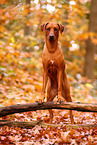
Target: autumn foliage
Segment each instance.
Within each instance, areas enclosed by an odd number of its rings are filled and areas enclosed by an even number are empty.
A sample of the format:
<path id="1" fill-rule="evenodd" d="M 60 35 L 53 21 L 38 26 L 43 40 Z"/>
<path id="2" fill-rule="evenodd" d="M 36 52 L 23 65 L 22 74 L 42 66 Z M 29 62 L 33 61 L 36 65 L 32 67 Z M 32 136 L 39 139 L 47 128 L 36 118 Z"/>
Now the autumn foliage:
<path id="1" fill-rule="evenodd" d="M 20 104 L 33 103 L 41 98 L 42 78 L 42 64 L 41 60 L 44 41 L 44 37 L 39 27 L 42 23 L 50 21 L 58 22 L 64 25 L 65 29 L 64 34 L 60 35 L 60 39 L 63 50 L 65 61 L 66 59 L 66 67 L 68 78 L 70 82 L 72 99 L 77 102 L 92 103 L 97 103 L 96 92 L 97 94 L 97 81 L 92 82 L 92 81 L 83 76 L 83 71 L 85 48 L 85 41 L 90 36 L 93 42 L 93 43 L 97 44 L 97 34 L 92 33 L 88 33 L 88 24 L 89 18 L 88 18 L 90 7 L 90 1 L 72 0 L 74 1 L 56 1 L 58 0 L 48 1 L 44 0 L 40 1 L 31 0 L 28 2 L 25 0 L 19 0 L 15 1 L 11 0 L 2 0 L 0 3 L 0 107 L 2 107 L 16 104 Z M 81 127 L 75 128 L 63 126 L 52 128 L 51 126 L 47 127 L 42 127 L 37 125 L 34 127 L 28 128 L 11 127 L 5 126 L 0 128 L 0 144 L 23 144 L 23 143 L 28 145 L 33 144 L 56 144 L 76 144 L 97 145 L 97 127 Z M 43 122 L 48 123 L 49 121 L 49 115 L 47 110 L 40 110 L 38 111 L 32 111 L 25 113 L 19 113 L 12 115 L 5 116 L 0 118 L 0 120 L 23 121 L 43 120 Z M 81 112 L 73 111 L 74 116 L 75 124 L 97 124 L 97 113 L 85 113 Z M 53 124 L 70 124 L 69 116 L 69 112 L 66 110 L 54 110 Z M 95 79 L 97 73 L 94 69 Z M 97 61 L 96 54 L 94 59 Z M 57 101 L 57 96 L 54 100 Z"/>

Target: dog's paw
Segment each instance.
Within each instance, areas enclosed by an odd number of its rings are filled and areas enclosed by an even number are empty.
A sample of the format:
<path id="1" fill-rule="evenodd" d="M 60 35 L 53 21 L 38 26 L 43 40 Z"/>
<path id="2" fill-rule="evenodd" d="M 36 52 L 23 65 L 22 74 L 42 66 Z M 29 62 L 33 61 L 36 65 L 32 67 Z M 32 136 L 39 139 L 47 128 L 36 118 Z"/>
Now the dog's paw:
<path id="1" fill-rule="evenodd" d="M 61 103 L 63 102 L 62 97 L 62 95 L 59 91 L 58 96 L 58 102 Z"/>
<path id="2" fill-rule="evenodd" d="M 41 103 L 42 105 L 45 99 L 45 97 L 44 97 L 42 98 L 41 98 L 36 101 L 40 106 Z"/>
<path id="3" fill-rule="evenodd" d="M 61 100 L 63 99 L 58 97 L 58 102 L 60 103 L 64 102 Z"/>
<path id="4" fill-rule="evenodd" d="M 43 94 L 41 94 L 41 98 L 39 100 L 42 102 L 46 101 L 45 100 L 45 95 Z"/>
<path id="5" fill-rule="evenodd" d="M 60 102 L 61 104 L 62 100 L 62 93 L 60 91 L 58 94 L 58 102 Z"/>

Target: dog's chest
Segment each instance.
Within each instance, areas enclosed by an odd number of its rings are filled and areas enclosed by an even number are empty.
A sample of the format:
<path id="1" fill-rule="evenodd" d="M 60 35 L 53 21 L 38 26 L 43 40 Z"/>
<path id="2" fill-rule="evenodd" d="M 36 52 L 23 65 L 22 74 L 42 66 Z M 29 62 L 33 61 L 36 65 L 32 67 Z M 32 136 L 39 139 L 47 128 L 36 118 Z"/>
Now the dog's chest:
<path id="1" fill-rule="evenodd" d="M 57 75 L 58 65 L 55 60 L 48 60 L 47 64 L 48 74 L 48 75 L 53 76 Z"/>

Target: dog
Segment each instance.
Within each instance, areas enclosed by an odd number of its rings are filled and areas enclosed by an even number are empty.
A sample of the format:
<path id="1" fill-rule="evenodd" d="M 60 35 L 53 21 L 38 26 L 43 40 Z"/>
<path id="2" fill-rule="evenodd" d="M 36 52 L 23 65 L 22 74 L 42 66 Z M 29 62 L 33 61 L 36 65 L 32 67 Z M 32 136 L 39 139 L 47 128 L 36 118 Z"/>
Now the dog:
<path id="1" fill-rule="evenodd" d="M 65 62 L 61 46 L 60 42 L 58 40 L 60 31 L 61 35 L 64 30 L 64 26 L 58 23 L 49 22 L 47 23 L 41 24 L 41 26 L 40 27 L 43 32 L 45 32 L 45 43 L 43 51 L 42 59 L 43 67 L 43 83 L 42 92 L 41 94 L 43 101 L 45 97 L 45 93 L 46 87 L 47 85 L 47 101 L 53 101 L 53 100 L 58 94 L 58 98 L 64 97 L 67 102 L 72 102 L 71 96 L 70 93 L 70 88 L 67 77 L 65 70 Z M 52 123 L 53 115 L 53 113 L 51 109 L 49 110 L 50 116 L 50 123 Z M 72 124 L 74 123 L 73 114 L 72 115 L 72 110 L 70 110 L 70 119 Z"/>

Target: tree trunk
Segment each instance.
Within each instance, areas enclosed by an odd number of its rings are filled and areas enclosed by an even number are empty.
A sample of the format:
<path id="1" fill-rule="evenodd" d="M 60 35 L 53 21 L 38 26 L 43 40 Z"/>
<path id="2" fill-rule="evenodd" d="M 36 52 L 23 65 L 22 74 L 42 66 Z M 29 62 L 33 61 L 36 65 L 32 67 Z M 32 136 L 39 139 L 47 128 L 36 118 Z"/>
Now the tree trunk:
<path id="1" fill-rule="evenodd" d="M 30 26 L 25 25 L 24 32 L 24 34 L 25 36 L 30 35 L 31 32 L 30 27 Z M 29 5 L 29 10 L 30 8 L 30 0 L 26 0 L 26 5 Z"/>
<path id="2" fill-rule="evenodd" d="M 92 41 L 90 37 L 89 37 L 87 41 L 86 42 L 86 49 L 85 62 L 84 71 L 84 75 L 88 78 L 93 80 L 94 76 L 94 56 L 97 45 L 95 45 Z M 97 33 L 97 0 L 92 0 L 91 3 L 90 17 L 89 28 L 89 32 Z"/>

